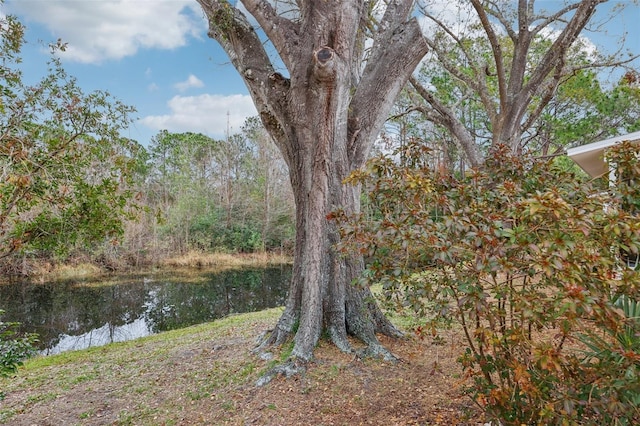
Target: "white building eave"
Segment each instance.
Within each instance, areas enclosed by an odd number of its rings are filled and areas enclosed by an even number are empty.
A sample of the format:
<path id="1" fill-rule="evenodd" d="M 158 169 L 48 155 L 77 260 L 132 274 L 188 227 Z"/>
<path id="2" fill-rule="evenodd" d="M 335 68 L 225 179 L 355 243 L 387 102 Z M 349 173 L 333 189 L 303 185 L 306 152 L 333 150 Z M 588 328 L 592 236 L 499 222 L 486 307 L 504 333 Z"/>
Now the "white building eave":
<path id="1" fill-rule="evenodd" d="M 636 132 L 607 139 L 589 144 L 568 149 L 566 154 L 592 177 L 598 177 L 609 173 L 609 167 L 604 158 L 606 149 L 622 142 L 627 141 L 635 144 L 640 142 L 640 131 Z"/>

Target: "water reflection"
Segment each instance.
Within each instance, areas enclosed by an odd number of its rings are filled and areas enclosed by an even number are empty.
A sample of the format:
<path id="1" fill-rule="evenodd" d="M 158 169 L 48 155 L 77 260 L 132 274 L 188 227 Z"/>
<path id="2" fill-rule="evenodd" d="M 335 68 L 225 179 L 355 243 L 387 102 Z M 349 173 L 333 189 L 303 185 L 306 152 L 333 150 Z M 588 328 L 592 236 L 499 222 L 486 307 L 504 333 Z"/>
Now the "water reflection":
<path id="1" fill-rule="evenodd" d="M 231 313 L 255 311 L 284 304 L 291 273 L 291 267 L 233 270 L 214 273 L 204 273 L 196 283 L 186 282 L 178 276 L 155 275 L 109 286 L 87 286 L 77 282 L 42 284 L 20 283 L 0 286 L 0 308 L 6 311 L 3 320 L 22 322 L 22 331 L 39 333 L 42 353 L 50 354 L 136 338 L 159 332 L 188 326 L 223 317 Z"/>

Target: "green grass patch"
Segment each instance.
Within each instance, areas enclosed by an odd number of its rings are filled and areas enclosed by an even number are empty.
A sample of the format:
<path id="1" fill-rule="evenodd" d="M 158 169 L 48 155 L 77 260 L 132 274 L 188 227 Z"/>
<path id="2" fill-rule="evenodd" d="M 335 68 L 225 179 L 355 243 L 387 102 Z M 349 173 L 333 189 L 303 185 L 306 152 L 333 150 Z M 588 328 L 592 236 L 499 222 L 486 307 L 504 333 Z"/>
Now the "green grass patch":
<path id="1" fill-rule="evenodd" d="M 0 424 L 19 422 L 36 405 L 56 406 L 64 401 L 73 405 L 68 414 L 70 423 L 89 421 L 98 415 L 101 404 L 108 404 L 112 417 L 109 424 L 155 424 L 159 412 L 163 412 L 163 424 L 180 423 L 179 412 L 185 401 L 198 401 L 207 398 L 227 398 L 220 389 L 254 380 L 258 367 L 247 349 L 247 340 L 275 323 L 282 312 L 282 307 L 257 312 L 234 315 L 208 323 L 170 331 L 134 340 L 48 356 L 39 356 L 26 361 L 15 378 L 0 378 L 0 388 L 7 396 L 1 403 Z M 216 342 L 225 342 L 221 349 L 216 349 Z"/>

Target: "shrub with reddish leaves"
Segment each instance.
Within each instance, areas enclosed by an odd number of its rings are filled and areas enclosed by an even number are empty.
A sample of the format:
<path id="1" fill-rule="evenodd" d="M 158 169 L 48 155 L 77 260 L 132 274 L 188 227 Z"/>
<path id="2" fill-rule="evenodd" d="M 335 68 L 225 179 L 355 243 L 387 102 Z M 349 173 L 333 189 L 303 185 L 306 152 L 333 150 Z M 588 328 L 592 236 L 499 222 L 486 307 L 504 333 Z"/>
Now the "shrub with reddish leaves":
<path id="1" fill-rule="evenodd" d="M 552 162 L 511 155 L 507 149 L 497 149 L 489 155 L 483 168 L 461 176 L 444 175 L 429 169 L 425 150 L 418 145 L 406 146 L 403 151 L 371 160 L 366 169 L 351 176 L 350 182 L 364 185 L 368 193 L 367 207 L 358 217 L 346 217 L 338 211 L 334 216 L 342 225 L 342 249 L 362 251 L 369 260 L 363 283 L 382 283 L 385 300 L 398 309 L 413 311 L 420 320 L 420 330 L 435 334 L 444 325 L 457 324 L 466 336 L 466 349 L 460 359 L 469 395 L 492 417 L 506 425 L 535 424 L 636 424 L 640 421 L 638 323 L 620 308 L 619 300 L 638 300 L 639 278 L 625 260 L 640 248 L 640 220 L 632 215 L 640 199 L 634 180 L 639 176 L 637 148 L 624 143 L 609 154 L 624 182 L 611 191 L 600 191 L 596 182 L 586 182 Z M 620 344 L 621 331 L 634 342 Z M 404 158 L 402 167 L 396 158 Z M 603 355 L 605 347 L 611 354 Z"/>

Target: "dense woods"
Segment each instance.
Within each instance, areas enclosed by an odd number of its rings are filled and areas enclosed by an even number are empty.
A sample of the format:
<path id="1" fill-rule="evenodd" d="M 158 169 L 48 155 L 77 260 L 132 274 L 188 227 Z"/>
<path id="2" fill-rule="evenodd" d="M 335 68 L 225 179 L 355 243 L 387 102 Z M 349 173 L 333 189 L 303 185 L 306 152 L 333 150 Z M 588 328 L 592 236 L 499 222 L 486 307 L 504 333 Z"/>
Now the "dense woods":
<path id="1" fill-rule="evenodd" d="M 291 253 L 294 236 L 294 207 L 285 163 L 275 154 L 275 147 L 257 120 L 249 119 L 240 133 L 231 135 L 225 140 L 216 140 L 201 134 L 186 133 L 176 134 L 163 131 L 156 135 L 149 146 L 141 188 L 145 196 L 145 204 L 159 219 L 159 224 L 140 230 L 147 233 L 142 242 L 144 247 L 155 247 L 159 254 L 171 255 L 192 250 L 233 252 L 282 251 Z"/>
<path id="2" fill-rule="evenodd" d="M 78 210 L 60 211 L 48 222 L 40 216 L 28 222 L 23 215 L 14 223 L 13 237 L 24 227 L 23 235 L 32 235 L 34 227 L 38 226 L 39 238 L 21 240 L 19 250 L 6 255 L 3 263 L 5 271 L 12 274 L 30 275 L 32 267 L 40 267 L 51 262 L 89 262 L 110 270 L 125 270 L 132 266 L 149 266 L 169 257 L 181 255 L 192 251 L 234 253 L 276 252 L 291 255 L 295 233 L 293 202 L 285 164 L 274 153 L 275 148 L 267 135 L 255 119 L 249 119 L 240 133 L 230 135 L 226 140 L 217 140 L 201 134 L 160 131 L 146 147 L 134 143 L 135 151 L 123 156 L 103 156 L 99 168 L 114 171 L 125 161 L 129 168 L 119 178 L 120 185 L 113 184 L 113 201 L 128 215 L 120 217 L 112 215 L 113 207 L 104 206 L 102 199 L 89 198 L 88 192 L 76 191 L 68 195 L 84 207 L 93 222 L 79 216 Z M 92 191 L 106 198 L 111 180 L 99 179 L 99 170 L 87 158 L 87 163 L 67 163 L 67 167 L 84 176 L 89 175 L 97 182 Z M 71 235 L 63 229 L 45 231 L 44 226 L 54 227 L 55 223 L 76 229 L 79 235 Z M 111 227 L 91 240 L 80 236 L 91 229 L 96 233 L 107 226 Z M 45 206 L 34 203 L 33 210 L 39 211 Z M 51 238 L 41 238 L 46 231 Z"/>
<path id="3" fill-rule="evenodd" d="M 2 21 L 0 117 L 1 138 L 0 151 L 0 270 L 5 276 L 28 275 L 58 263 L 90 262 L 110 270 L 155 263 L 165 257 L 179 255 L 191 250 L 234 252 L 276 251 L 291 254 L 294 237 L 294 208 L 285 164 L 275 153 L 275 147 L 257 119 L 248 119 L 240 133 L 227 135 L 226 140 L 216 140 L 201 134 L 160 132 L 145 144 L 121 137 L 120 132 L 130 124 L 135 108 L 124 105 L 105 91 L 85 93 L 74 78 L 66 73 L 56 53 L 65 51 L 63 42 L 52 43 L 48 72 L 36 85 L 23 83 L 20 55 L 24 33 L 24 26 L 10 15 Z"/>

